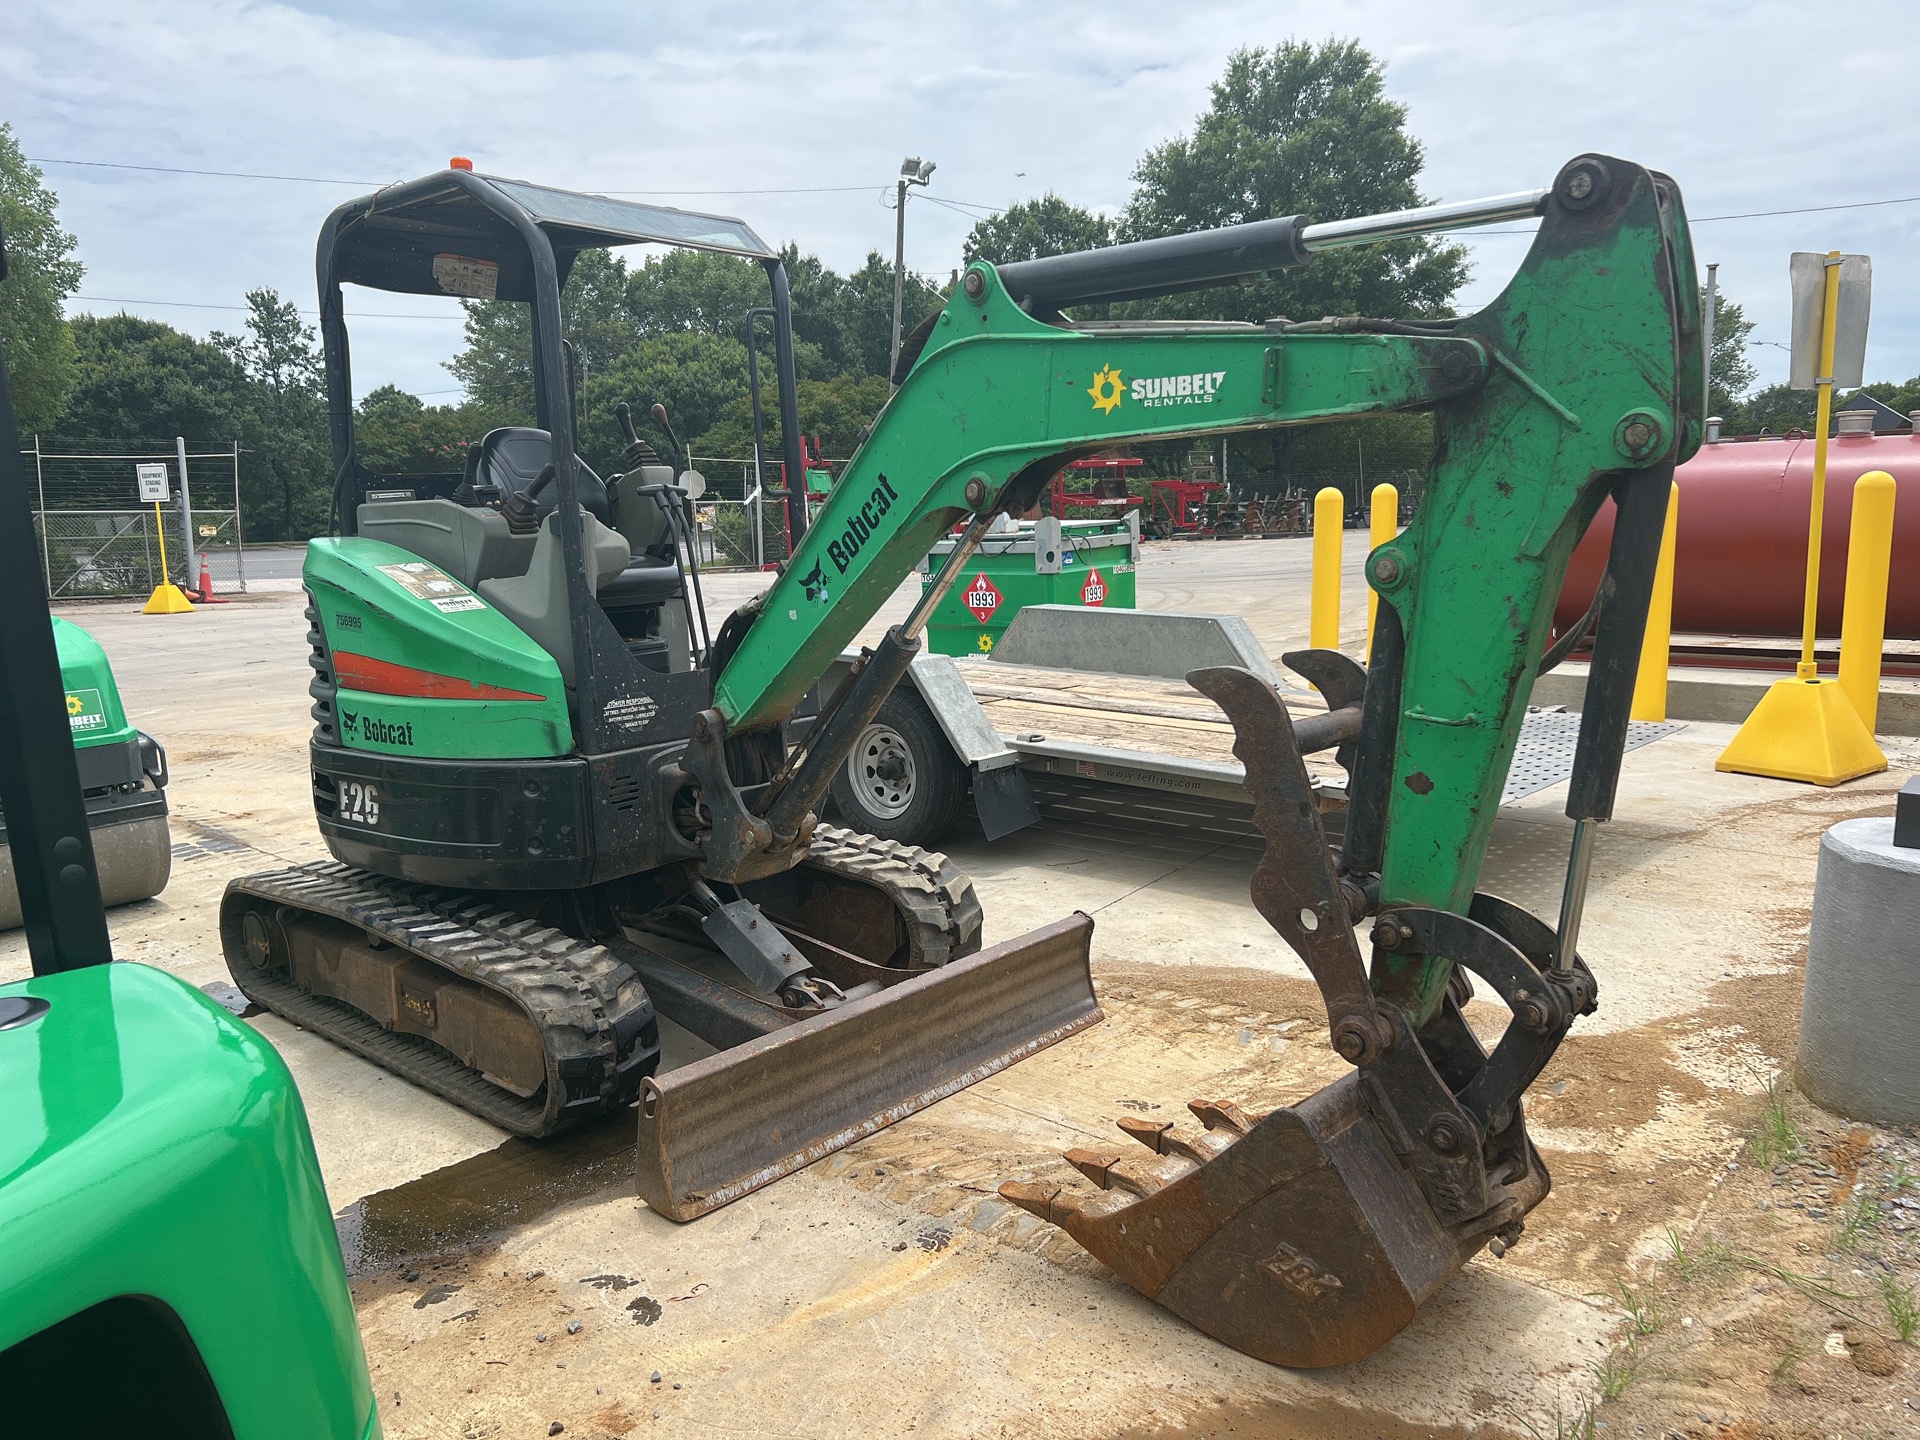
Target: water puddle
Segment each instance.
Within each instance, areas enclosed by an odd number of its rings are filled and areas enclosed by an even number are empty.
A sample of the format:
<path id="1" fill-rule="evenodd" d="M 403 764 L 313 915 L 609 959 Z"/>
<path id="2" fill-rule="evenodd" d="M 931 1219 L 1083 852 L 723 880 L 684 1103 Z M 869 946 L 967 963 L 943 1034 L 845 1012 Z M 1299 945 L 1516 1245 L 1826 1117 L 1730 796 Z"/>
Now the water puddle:
<path id="1" fill-rule="evenodd" d="M 335 1224 L 349 1276 L 362 1276 L 409 1258 L 477 1248 L 508 1229 L 537 1221 L 572 1203 L 607 1194 L 633 1191 L 634 1118 L 624 1113 L 540 1142 L 513 1138 L 490 1150 L 356 1202 L 335 1215 Z"/>

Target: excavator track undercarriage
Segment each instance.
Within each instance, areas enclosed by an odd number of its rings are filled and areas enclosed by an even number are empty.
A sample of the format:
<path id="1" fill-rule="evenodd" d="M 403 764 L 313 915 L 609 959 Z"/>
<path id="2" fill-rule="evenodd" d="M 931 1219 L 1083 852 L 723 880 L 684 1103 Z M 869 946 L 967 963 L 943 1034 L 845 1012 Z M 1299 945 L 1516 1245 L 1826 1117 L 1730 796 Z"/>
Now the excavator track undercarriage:
<path id="1" fill-rule="evenodd" d="M 1090 924 L 1083 916 L 980 955 L 982 911 L 970 881 L 941 853 L 821 825 L 802 864 L 738 891 L 836 991 L 833 1004 L 796 1004 L 750 985 L 704 935 L 686 906 L 617 914 L 614 926 L 584 937 L 543 921 L 553 897 L 507 897 L 410 884 L 338 864 L 314 864 L 232 881 L 222 907 L 223 942 L 233 979 L 250 999 L 516 1134 L 532 1138 L 642 1102 L 639 1188 L 656 1209 L 685 1220 L 839 1148 L 1100 1019 L 1087 971 Z M 722 1053 L 658 1078 L 660 1039 L 656 1008 Z"/>

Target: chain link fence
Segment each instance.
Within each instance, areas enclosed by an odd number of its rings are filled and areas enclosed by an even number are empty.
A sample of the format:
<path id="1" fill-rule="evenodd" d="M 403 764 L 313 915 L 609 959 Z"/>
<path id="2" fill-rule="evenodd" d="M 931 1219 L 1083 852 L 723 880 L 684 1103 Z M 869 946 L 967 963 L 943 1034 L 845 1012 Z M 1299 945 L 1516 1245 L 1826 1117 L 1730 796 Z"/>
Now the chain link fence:
<path id="1" fill-rule="evenodd" d="M 41 551 L 49 599 L 144 597 L 166 580 L 198 594 L 203 568 L 216 595 L 247 591 L 244 531 L 239 495 L 239 448 L 236 442 L 224 451 L 188 450 L 182 441 L 169 450 L 158 446 L 121 450 L 102 445 L 80 452 L 48 450 L 36 436 L 34 445 L 21 453 L 33 476 L 35 537 Z M 165 466 L 168 499 L 163 502 L 142 504 L 135 472 L 139 465 Z M 183 458 L 187 484 L 180 484 Z"/>
<path id="2" fill-rule="evenodd" d="M 788 553 L 787 520 L 783 497 L 767 492 L 779 484 L 771 476 L 767 485 L 757 480 L 753 460 L 726 457 L 693 457 L 691 463 L 707 479 L 706 493 L 696 507 L 703 539 L 702 563 L 718 569 L 758 570 L 783 562 Z"/>

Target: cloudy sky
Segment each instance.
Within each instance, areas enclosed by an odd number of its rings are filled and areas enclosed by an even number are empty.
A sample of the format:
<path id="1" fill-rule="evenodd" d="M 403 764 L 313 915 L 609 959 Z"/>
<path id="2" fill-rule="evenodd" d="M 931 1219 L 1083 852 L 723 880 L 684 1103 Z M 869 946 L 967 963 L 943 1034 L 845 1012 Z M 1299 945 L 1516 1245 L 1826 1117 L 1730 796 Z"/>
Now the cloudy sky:
<path id="1" fill-rule="evenodd" d="M 1091 208 L 1118 209 L 1145 149 L 1190 127 L 1233 48 L 1353 35 L 1386 63 L 1386 86 L 1427 148 L 1426 193 L 1448 201 L 1546 184 L 1562 162 L 1585 149 L 1620 155 L 1674 174 L 1697 221 L 1696 250 L 1771 343 L 1786 340 L 1788 252 L 1835 248 L 1872 254 L 1876 274 L 1868 378 L 1905 379 L 1920 369 L 1920 202 L 1713 221 L 1715 217 L 1920 197 L 1914 76 L 1920 56 L 1910 2 L 1866 0 L 1843 7 L 1670 0 L 1361 0 L 1344 4 L 1112 0 L 1094 6 L 971 0 L 657 5 L 588 0 L 337 0 L 9 1 L 0 30 L 0 110 L 29 154 L 43 163 L 88 271 L 76 309 L 139 312 L 196 332 L 238 327 L 244 290 L 264 283 L 313 306 L 313 238 L 328 209 L 375 184 L 414 177 L 464 153 L 485 170 L 571 188 L 650 192 L 664 202 L 742 215 L 769 241 L 794 240 L 843 270 L 893 242 L 886 190 L 905 154 L 937 161 L 933 187 L 909 206 L 908 265 L 944 275 L 976 215 L 1050 189 Z M 441 399 L 457 394 L 441 363 L 457 349 L 461 326 L 452 301 L 349 291 L 356 325 L 356 389 L 390 380 Z M 1459 300 L 1468 309 L 1493 296 L 1527 244 L 1510 231 L 1474 240 L 1475 276 Z M 1785 350 L 1755 348 L 1763 382 L 1785 377 Z M 181 169 L 309 178 L 254 179 L 171 173 Z"/>

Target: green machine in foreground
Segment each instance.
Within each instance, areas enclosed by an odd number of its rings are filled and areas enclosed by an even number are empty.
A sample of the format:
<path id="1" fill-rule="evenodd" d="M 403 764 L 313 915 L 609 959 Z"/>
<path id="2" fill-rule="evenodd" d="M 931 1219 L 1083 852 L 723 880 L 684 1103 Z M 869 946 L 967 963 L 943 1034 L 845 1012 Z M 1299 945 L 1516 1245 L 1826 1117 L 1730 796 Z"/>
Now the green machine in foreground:
<path id="1" fill-rule="evenodd" d="M 103 902 L 109 907 L 153 897 L 165 888 L 171 870 L 171 850 L 165 793 L 168 777 L 165 752 L 159 743 L 129 721 L 105 651 L 84 629 L 56 615 L 51 621 L 65 693 L 65 706 L 99 868 Z M 20 925 L 22 919 L 11 856 L 0 848 L 0 931 Z M 0 812 L 0 847 L 7 835 L 4 812 Z"/>
<path id="2" fill-rule="evenodd" d="M 0 1432 L 8 1436 L 140 1436 L 147 1440 L 370 1440 L 381 1433 L 339 1249 L 301 1101 L 279 1055 L 260 1035 L 180 980 L 151 967 L 113 962 L 101 899 L 110 852 L 100 842 L 88 748 L 135 746 L 98 648 L 77 631 L 50 623 L 0 355 L 0 605 L 0 792 L 34 977 L 0 987 Z"/>
<path id="3" fill-rule="evenodd" d="M 1704 376 L 1693 256 L 1677 187 L 1621 159 L 1583 154 L 1540 191 L 1320 224 L 1298 216 L 964 272 L 959 290 L 904 346 L 895 392 L 772 586 L 708 634 L 682 473 L 629 430 L 624 473 L 602 480 L 575 455 L 559 288 L 582 249 L 650 241 L 732 254 L 763 265 L 771 283 L 787 474 L 801 474 L 784 268 L 742 223 L 450 170 L 343 205 L 322 232 L 319 263 L 341 535 L 309 549 L 313 804 L 337 863 L 234 881 L 221 918 L 229 968 L 248 995 L 506 1126 L 534 1136 L 635 1103 L 641 1195 L 682 1220 L 725 1204 L 1098 1020 L 1088 977 L 1091 921 L 1077 915 L 978 953 L 979 902 L 947 859 L 819 825 L 817 811 L 922 645 L 922 630 L 1001 515 L 1026 513 L 1064 463 L 1117 446 L 1413 410 L 1432 414 L 1437 446 L 1420 513 L 1367 564 L 1381 607 L 1367 667 L 1330 650 L 1282 657 L 1320 689 L 1328 711 L 1294 721 L 1268 683 L 1233 668 L 1188 677 L 1229 715 L 1266 846 L 1251 900 L 1320 986 L 1332 1046 L 1354 1069 L 1303 1102 L 1257 1117 L 1218 1097 L 1192 1102 L 1205 1133 L 1125 1122 L 1144 1150 L 1070 1152 L 1098 1195 L 1043 1175 L 1006 1183 L 1003 1196 L 1066 1229 L 1135 1287 L 1221 1340 L 1275 1363 L 1322 1367 L 1370 1354 L 1477 1251 L 1512 1246 L 1550 1181 L 1523 1123 L 1522 1096 L 1597 990 L 1577 946 L 1595 826 L 1609 818 L 1673 468 L 1700 443 Z M 341 284 L 525 302 L 531 310 L 537 425 L 496 430 L 470 450 L 466 472 L 428 480 L 371 475 L 356 460 Z M 1293 265 L 1330 249 L 1525 217 L 1541 222 L 1525 261 L 1496 301 L 1464 318 L 1078 323 L 1074 307 L 1185 291 Z M 1616 521 L 1569 801 L 1574 841 L 1557 925 L 1477 888 L 1532 681 L 1578 638 L 1547 639 L 1572 547 L 1609 495 Z M 820 706 L 818 683 L 930 548 L 958 524 L 962 533 L 917 602 Z M 1331 749 L 1350 777 L 1341 843 L 1329 845 L 1301 756 Z M 655 1007 L 717 1047 L 709 1058 L 659 1074 Z M 1490 1051 L 1462 1018 L 1468 971 L 1493 990 L 1512 1019 Z"/>

